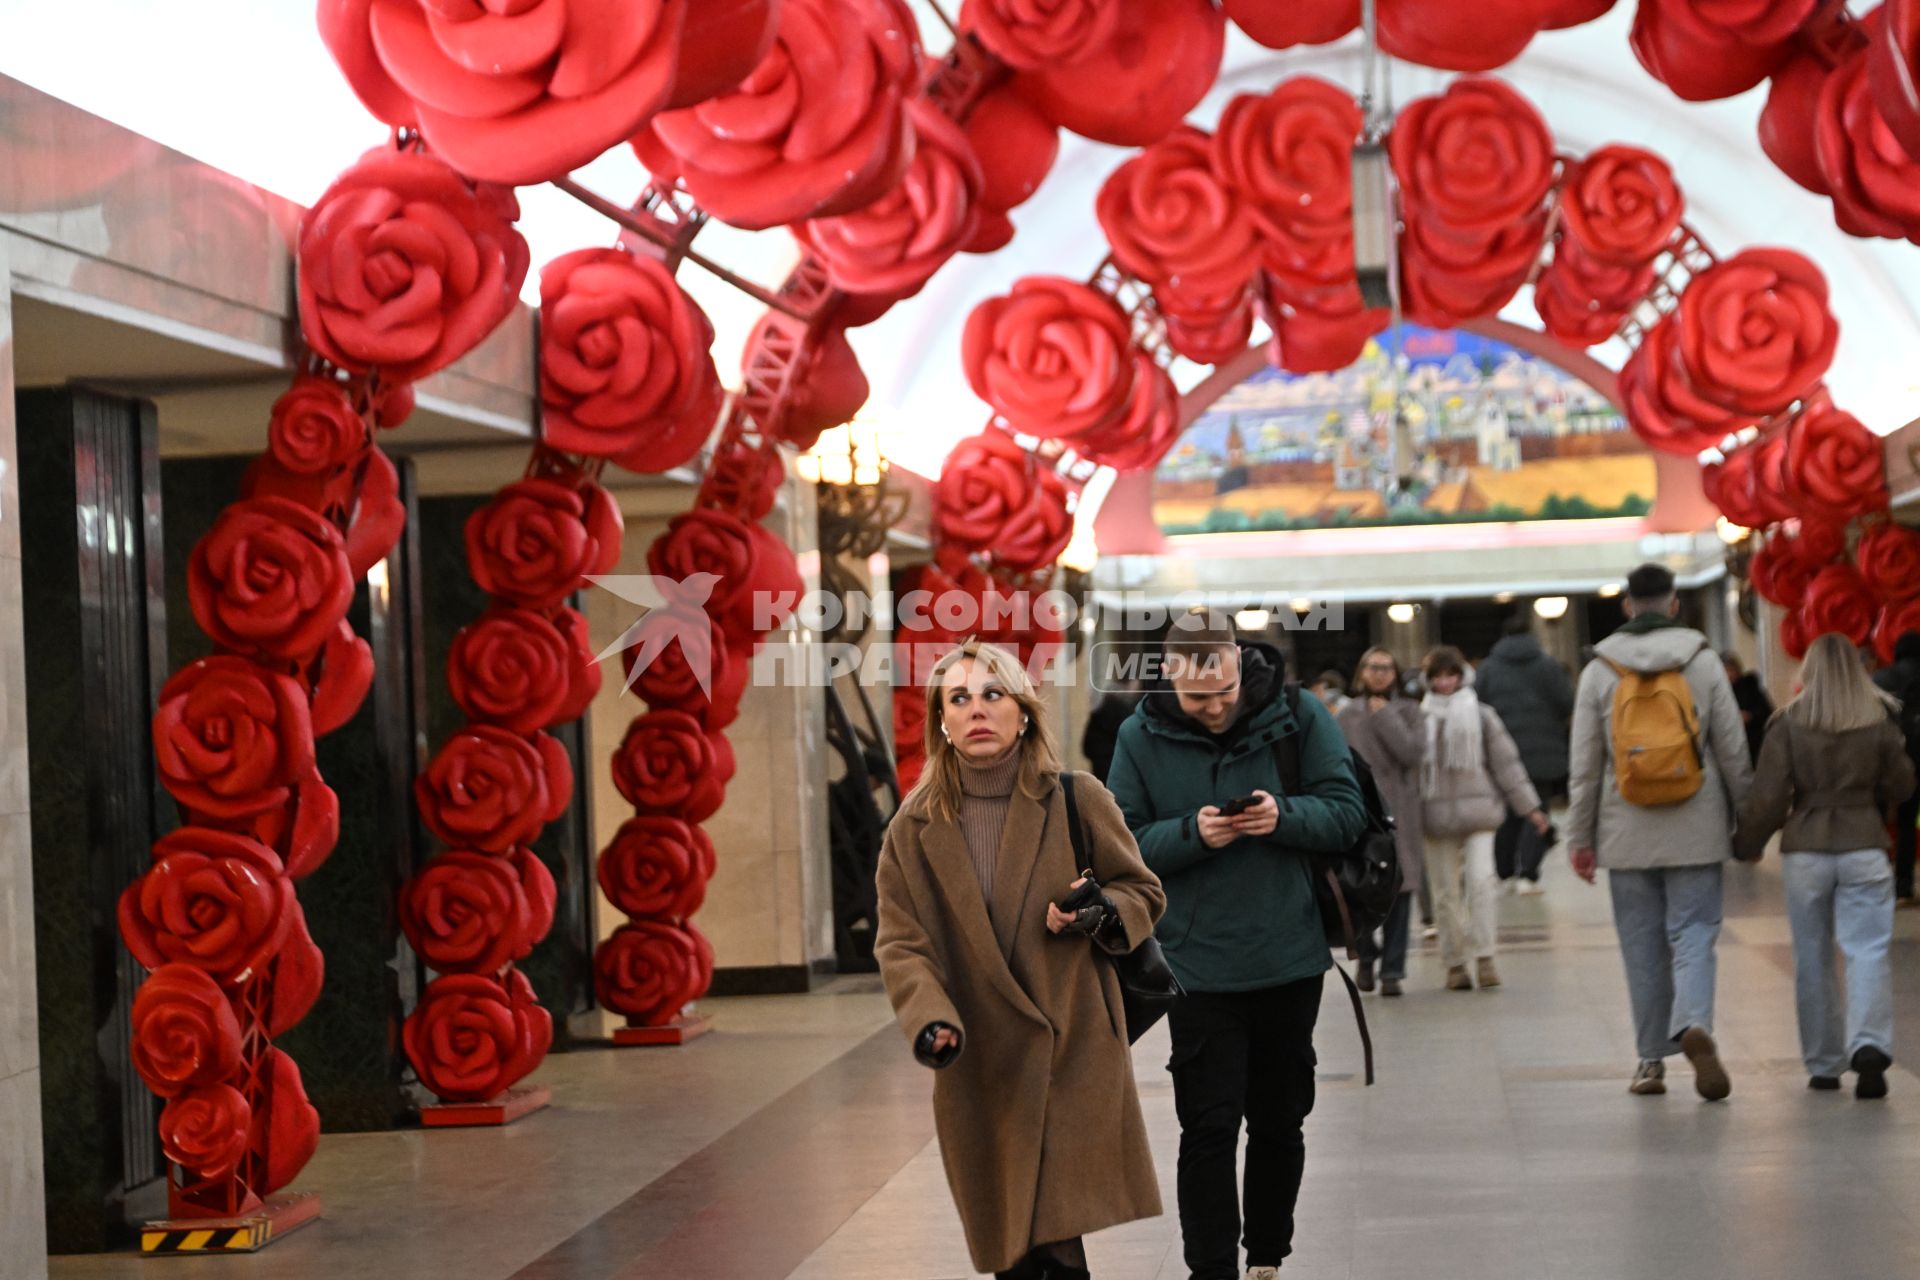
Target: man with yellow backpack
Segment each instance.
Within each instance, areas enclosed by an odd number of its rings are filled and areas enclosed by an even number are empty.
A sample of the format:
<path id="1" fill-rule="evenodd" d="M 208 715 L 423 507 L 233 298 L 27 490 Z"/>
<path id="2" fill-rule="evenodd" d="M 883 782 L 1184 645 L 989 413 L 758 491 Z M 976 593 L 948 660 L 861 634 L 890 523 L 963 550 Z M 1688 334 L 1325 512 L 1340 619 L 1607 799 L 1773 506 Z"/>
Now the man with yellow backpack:
<path id="1" fill-rule="evenodd" d="M 1679 624 L 1674 575 L 1662 565 L 1645 563 L 1627 577 L 1626 624 L 1599 643 L 1579 682 L 1571 731 L 1569 849 L 1575 872 L 1592 884 L 1598 867 L 1607 868 L 1616 927 L 1624 960 L 1640 1061 L 1629 1090 L 1640 1095 L 1665 1093 L 1665 1059 L 1677 1051 L 1690 1059 L 1699 1095 L 1715 1102 L 1732 1090 L 1712 1034 L 1716 968 L 1715 948 L 1722 921 L 1722 869 L 1731 854 L 1734 821 L 1752 780 L 1743 722 L 1722 662 L 1700 632 Z"/>

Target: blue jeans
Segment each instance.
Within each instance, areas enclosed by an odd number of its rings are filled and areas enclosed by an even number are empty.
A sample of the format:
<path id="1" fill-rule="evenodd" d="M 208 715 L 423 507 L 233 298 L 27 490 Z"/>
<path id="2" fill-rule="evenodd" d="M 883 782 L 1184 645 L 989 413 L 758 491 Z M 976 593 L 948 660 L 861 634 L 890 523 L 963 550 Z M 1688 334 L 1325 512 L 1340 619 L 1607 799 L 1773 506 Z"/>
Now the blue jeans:
<path id="1" fill-rule="evenodd" d="M 1894 870 L 1884 850 L 1868 849 L 1844 853 L 1790 852 L 1784 855 L 1787 902 L 1794 946 L 1797 1015 L 1804 1062 L 1810 1075 L 1837 1077 L 1846 1069 L 1854 1052 L 1869 1045 L 1891 1055 L 1893 1018 L 1889 950 L 1894 918 Z M 1844 992 L 1834 964 L 1836 946 L 1845 959 Z"/>
<path id="2" fill-rule="evenodd" d="M 1356 940 L 1356 948 L 1361 959 L 1379 962 L 1379 975 L 1382 979 L 1404 980 L 1409 946 L 1410 923 L 1413 895 L 1412 891 L 1404 891 L 1397 896 L 1381 931 L 1371 931 Z M 1384 932 L 1384 946 L 1379 938 Z"/>
<path id="3" fill-rule="evenodd" d="M 1722 923 L 1722 863 L 1699 866 L 1609 871 L 1609 882 L 1616 926 L 1625 967 L 1639 1056 L 1646 1061 L 1660 1060 L 1677 1052 L 1679 1036 L 1690 1027 L 1712 1029 L 1716 975 L 1715 947 Z"/>

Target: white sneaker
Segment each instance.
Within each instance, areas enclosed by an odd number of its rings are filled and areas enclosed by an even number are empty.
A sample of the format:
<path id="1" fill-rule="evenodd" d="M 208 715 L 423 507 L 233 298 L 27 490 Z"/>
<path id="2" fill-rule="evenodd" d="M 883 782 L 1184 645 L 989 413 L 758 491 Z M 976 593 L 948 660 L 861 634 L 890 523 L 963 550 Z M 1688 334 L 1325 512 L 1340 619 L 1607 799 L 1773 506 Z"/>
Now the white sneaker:
<path id="1" fill-rule="evenodd" d="M 1437 926 L 1425 926 L 1422 932 L 1422 936 L 1423 940 L 1430 941 L 1437 939 L 1438 935 Z"/>
<path id="2" fill-rule="evenodd" d="M 1538 880 L 1529 880 L 1522 878 L 1517 881 L 1515 891 L 1516 896 L 1540 896 L 1545 892 Z"/>
<path id="3" fill-rule="evenodd" d="M 1248 1268 L 1245 1274 L 1245 1280 L 1280 1280 L 1280 1269 L 1276 1267 L 1261 1266 Z"/>

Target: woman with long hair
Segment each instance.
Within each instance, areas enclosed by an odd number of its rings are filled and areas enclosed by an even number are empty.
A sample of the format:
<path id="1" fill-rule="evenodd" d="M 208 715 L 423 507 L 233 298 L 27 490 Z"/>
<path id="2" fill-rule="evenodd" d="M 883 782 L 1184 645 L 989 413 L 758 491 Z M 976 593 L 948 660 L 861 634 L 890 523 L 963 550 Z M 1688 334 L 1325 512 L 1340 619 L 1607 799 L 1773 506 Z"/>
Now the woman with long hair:
<path id="1" fill-rule="evenodd" d="M 1797 1018 L 1810 1089 L 1838 1090 L 1843 1070 L 1856 1072 L 1856 1098 L 1885 1098 L 1892 1050 L 1892 1006 L 1889 952 L 1894 917 L 1894 871 L 1888 856 L 1887 812 L 1915 792 L 1915 771 L 1897 721 L 1898 701 L 1875 687 L 1856 648 L 1844 636 L 1829 633 L 1813 640 L 1803 661 L 1801 691 L 1774 715 L 1763 740 L 1756 775 L 1740 816 L 1734 855 L 1757 862 L 1774 832 L 1780 832 L 1788 910 L 1794 948 Z M 1844 995 L 1833 966 L 1835 946 L 1846 958 Z"/>
<path id="2" fill-rule="evenodd" d="M 1401 996 L 1408 950 L 1412 898 L 1423 877 L 1420 777 L 1427 746 L 1421 703 L 1400 695 L 1402 675 L 1398 661 L 1388 648 L 1375 646 L 1360 656 L 1351 687 L 1351 699 L 1335 717 L 1349 742 L 1371 769 L 1383 800 L 1395 820 L 1395 844 L 1403 875 L 1403 888 L 1384 924 L 1384 947 L 1371 933 L 1359 940 L 1360 964 L 1357 984 L 1363 992 L 1373 989 L 1377 961 L 1380 992 L 1385 997 Z"/>
<path id="3" fill-rule="evenodd" d="M 927 686 L 926 765 L 889 827 L 878 870 L 879 916 L 875 952 L 891 1002 L 918 1060 L 935 1070 L 934 1113 L 944 1164 L 975 1268 L 1016 1280 L 1082 1280 L 1089 1275 L 1081 1237 L 1110 1226 L 1160 1214 L 1161 1202 L 1132 1071 L 1121 989 L 1110 956 L 1127 954 L 1150 936 L 1166 901 L 1109 792 L 1088 775 L 1063 775 L 1045 707 L 1015 656 L 971 639 L 936 663 Z M 1094 904 L 1064 912 L 1058 904 L 1090 876 L 1097 886 Z M 1065 786 L 1073 786 L 1087 865 L 1076 859 Z"/>
<path id="4" fill-rule="evenodd" d="M 1494 963 L 1497 877 L 1493 857 L 1494 834 L 1512 807 L 1544 835 L 1551 826 L 1511 738 L 1496 712 L 1479 701 L 1472 687 L 1471 667 L 1459 649 L 1443 645 L 1429 652 L 1422 666 L 1427 690 L 1422 701 L 1427 747 L 1421 770 L 1422 826 L 1449 990 L 1497 987 L 1501 981 Z M 1471 979 L 1466 962 L 1470 956 L 1477 964 Z"/>

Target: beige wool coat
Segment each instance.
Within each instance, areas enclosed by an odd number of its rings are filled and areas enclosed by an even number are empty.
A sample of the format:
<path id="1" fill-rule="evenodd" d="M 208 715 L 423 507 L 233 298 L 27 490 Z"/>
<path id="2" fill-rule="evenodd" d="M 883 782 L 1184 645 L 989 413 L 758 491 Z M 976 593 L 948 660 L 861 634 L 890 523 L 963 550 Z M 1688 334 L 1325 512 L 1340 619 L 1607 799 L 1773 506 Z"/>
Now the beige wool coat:
<path id="1" fill-rule="evenodd" d="M 879 915 L 875 951 L 889 996 L 910 1045 L 930 1023 L 947 1022 L 962 1030 L 962 1052 L 933 1078 L 935 1120 L 946 1172 L 976 1270 L 1008 1270 L 1033 1248 L 1163 1212 L 1131 1066 L 1121 994 L 1114 968 L 1087 937 L 1046 931 L 1046 905 L 1065 896 L 1078 870 L 1057 785 L 1044 803 L 1016 790 L 1010 801 L 994 876 L 996 931 L 957 822 L 933 816 L 924 793 L 910 795 L 887 829 L 878 869 Z M 1166 902 L 1158 880 L 1146 867 L 1112 796 L 1090 775 L 1073 778 L 1091 868 L 1118 910 L 1128 949 L 1149 938 Z"/>

